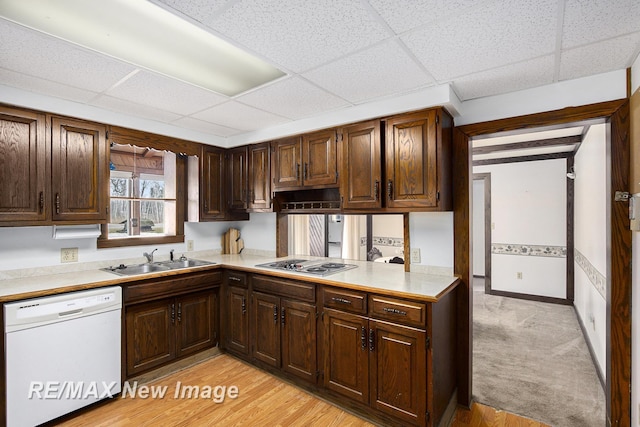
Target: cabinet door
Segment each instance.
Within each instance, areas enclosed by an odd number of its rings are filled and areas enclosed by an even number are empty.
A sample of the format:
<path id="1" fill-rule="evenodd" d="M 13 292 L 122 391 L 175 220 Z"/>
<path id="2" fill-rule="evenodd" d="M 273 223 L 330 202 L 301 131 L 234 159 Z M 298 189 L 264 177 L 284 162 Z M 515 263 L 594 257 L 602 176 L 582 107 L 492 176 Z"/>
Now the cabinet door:
<path id="1" fill-rule="evenodd" d="M 366 318 L 359 316 L 329 309 L 325 309 L 324 316 L 324 387 L 354 400 L 364 403 L 369 405 L 369 357 L 368 322 Z"/>
<path id="2" fill-rule="evenodd" d="M 217 307 L 217 291 L 206 291 L 182 297 L 176 298 L 176 313 L 175 313 L 177 329 L 177 357 L 191 354 L 216 345 L 217 341 L 218 312 Z"/>
<path id="3" fill-rule="evenodd" d="M 371 372 L 371 406 L 379 410 L 412 424 L 425 425 L 427 408 L 426 341 L 426 331 L 405 327 L 384 322 L 369 320 L 369 327 L 370 339 L 373 343 L 370 354 Z"/>
<path id="4" fill-rule="evenodd" d="M 303 136 L 302 152 L 303 154 L 303 182 L 305 186 L 336 186 L 338 181 L 337 167 L 336 136 L 335 130 L 329 130 L 306 135 Z"/>
<path id="5" fill-rule="evenodd" d="M 229 192 L 229 208 L 233 210 L 245 211 L 248 207 L 247 192 L 247 185 L 248 173 L 247 168 L 248 164 L 247 153 L 247 146 L 229 150 L 228 155 L 228 170 L 227 174 L 230 180 L 228 188 Z"/>
<path id="6" fill-rule="evenodd" d="M 282 343 L 282 366 L 283 370 L 315 384 L 317 378 L 316 327 L 316 305 L 282 299 L 281 307 Z"/>
<path id="7" fill-rule="evenodd" d="M 127 376 L 129 377 L 140 372 L 145 371 L 175 359 L 175 306 L 174 299 L 165 299 L 163 300 L 127 307 L 125 316 L 126 342 Z"/>
<path id="8" fill-rule="evenodd" d="M 256 359 L 269 365 L 280 368 L 281 363 L 280 336 L 280 312 L 279 308 L 280 302 L 279 298 L 271 295 L 254 292 L 252 296 L 252 333 L 253 339 L 252 356 Z"/>
<path id="9" fill-rule="evenodd" d="M 249 355 L 249 332 L 248 297 L 248 293 L 247 289 L 231 286 L 227 289 L 227 312 L 226 345 L 228 350 L 245 355 Z"/>
<path id="10" fill-rule="evenodd" d="M 224 195 L 225 183 L 225 169 L 224 165 L 225 159 L 225 155 L 224 150 L 216 147 L 204 146 L 201 158 L 200 186 L 200 220 L 207 220 L 224 219 L 225 213 L 225 199 Z"/>
<path id="11" fill-rule="evenodd" d="M 393 117 L 386 121 L 386 170 L 387 178 L 386 187 L 387 207 L 437 207 L 437 191 L 436 124 L 436 110 L 431 110 L 423 112 Z"/>
<path id="12" fill-rule="evenodd" d="M 273 183 L 274 189 L 288 189 L 302 186 L 302 173 L 301 169 L 302 153 L 302 145 L 299 137 L 294 137 L 273 142 L 272 148 L 273 152 L 272 167 Z"/>
<path id="13" fill-rule="evenodd" d="M 45 118 L 44 114 L 20 110 L 2 106 L 0 110 L 0 189 L 0 221 L 41 221 L 46 219 L 48 206 L 45 202 L 48 198 L 48 168 L 47 145 L 45 130 Z"/>
<path id="14" fill-rule="evenodd" d="M 104 222 L 107 216 L 106 202 L 108 195 L 107 175 L 108 171 L 106 149 L 106 129 L 104 125 L 90 123 L 72 119 L 52 117 L 52 173 L 53 219 L 65 221 Z"/>
<path id="15" fill-rule="evenodd" d="M 272 210 L 271 189 L 271 178 L 270 169 L 271 171 L 270 156 L 271 151 L 269 144 L 260 144 L 249 146 L 249 209 L 254 210 Z"/>
<path id="16" fill-rule="evenodd" d="M 380 120 L 375 120 L 343 128 L 342 149 L 342 162 L 341 175 L 343 194 L 343 208 L 381 208 L 381 188 L 382 184 L 381 169 L 381 155 Z"/>

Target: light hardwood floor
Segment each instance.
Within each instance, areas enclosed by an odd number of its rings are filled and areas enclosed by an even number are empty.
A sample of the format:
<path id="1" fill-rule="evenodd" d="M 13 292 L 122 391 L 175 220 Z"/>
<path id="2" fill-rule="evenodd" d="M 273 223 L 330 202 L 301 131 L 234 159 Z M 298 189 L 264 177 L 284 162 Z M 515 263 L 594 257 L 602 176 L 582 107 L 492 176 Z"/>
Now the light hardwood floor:
<path id="1" fill-rule="evenodd" d="M 138 394 L 134 397 L 128 394 L 96 407 L 58 425 L 68 427 L 103 426 L 259 426 L 332 426 L 361 427 L 373 425 L 277 378 L 227 355 L 220 355 L 157 380 L 146 384 L 159 392 L 166 386 L 165 398 L 142 397 Z M 492 409 L 475 403 L 471 411 L 458 409 L 452 427 L 510 427 L 514 426 L 541 427 L 546 425 Z M 226 386 L 227 393 L 232 385 L 239 390 L 237 398 L 226 397 L 222 403 L 214 402 L 216 386 Z M 176 389 L 186 392 L 184 386 L 199 386 L 199 398 L 175 397 Z M 207 386 L 214 390 L 210 397 L 201 397 L 208 392 Z"/>

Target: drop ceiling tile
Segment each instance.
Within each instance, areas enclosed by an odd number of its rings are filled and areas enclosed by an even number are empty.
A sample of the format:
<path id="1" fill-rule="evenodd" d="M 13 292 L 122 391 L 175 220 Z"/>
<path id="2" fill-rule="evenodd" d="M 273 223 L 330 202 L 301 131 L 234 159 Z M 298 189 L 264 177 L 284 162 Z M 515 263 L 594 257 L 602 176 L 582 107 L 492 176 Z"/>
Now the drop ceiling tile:
<path id="1" fill-rule="evenodd" d="M 182 116 L 176 114 L 144 105 L 131 102 L 126 100 L 111 97 L 104 95 L 102 95 L 90 102 L 92 105 L 103 108 L 123 114 L 164 122 L 170 122 L 176 120 Z"/>
<path id="2" fill-rule="evenodd" d="M 397 34 L 405 32 L 417 27 L 436 22 L 452 15 L 461 13 L 466 10 L 479 5 L 486 5 L 486 0 L 426 0 L 422 1 L 410 0 L 369 0 L 369 2 L 379 14 Z"/>
<path id="3" fill-rule="evenodd" d="M 69 86 L 55 82 L 0 68 L 0 84 L 22 89 L 36 93 L 82 103 L 86 103 L 95 97 L 97 93 Z"/>
<path id="4" fill-rule="evenodd" d="M 498 136 L 486 138 L 478 137 L 473 138 L 472 143 L 473 148 L 508 144 L 529 141 L 535 141 L 539 140 L 559 138 L 582 135 L 584 131 L 584 126 L 575 126 L 565 128 L 549 130 L 536 130 L 532 132 L 528 132 L 515 134 L 509 134 L 502 136 Z"/>
<path id="5" fill-rule="evenodd" d="M 516 91 L 553 83 L 554 73 L 555 55 L 548 55 L 543 57 L 481 72 L 458 78 L 453 81 L 453 86 L 456 93 L 461 100 L 466 100 L 508 92 Z"/>
<path id="6" fill-rule="evenodd" d="M 557 0 L 540 0 L 535 2 L 493 2 L 485 7 L 475 9 L 471 12 L 463 13 L 442 21 L 435 25 L 418 29 L 400 37 L 438 82 L 451 80 L 457 77 L 550 54 L 555 50 Z"/>
<path id="7" fill-rule="evenodd" d="M 244 0 L 236 3 L 209 24 L 214 29 L 229 38 L 290 70 L 301 72 L 372 44 L 390 36 L 389 32 L 363 2 L 357 1 L 327 0 L 266 0 L 258 1 Z"/>
<path id="8" fill-rule="evenodd" d="M 222 137 L 227 137 L 243 133 L 244 131 L 223 126 L 189 117 L 183 117 L 171 123 L 172 124 L 181 127 L 205 133 L 207 133 Z"/>
<path id="9" fill-rule="evenodd" d="M 125 81 L 105 93 L 108 95 L 117 98 L 183 115 L 188 115 L 224 102 L 229 98 L 210 91 L 148 71 L 140 71 Z"/>
<path id="10" fill-rule="evenodd" d="M 560 66 L 560 80 L 572 79 L 626 68 L 631 66 L 640 45 L 640 32 L 629 35 L 585 46 L 567 50 L 562 52 Z"/>
<path id="11" fill-rule="evenodd" d="M 242 103 L 292 119 L 297 119 L 348 106 L 347 102 L 319 88 L 298 76 L 280 81 L 236 98 Z"/>
<path id="12" fill-rule="evenodd" d="M 640 31 L 640 0 L 614 0 L 602 1 L 580 0 L 566 0 L 564 16 L 562 47 L 566 49 L 597 41 Z"/>
<path id="13" fill-rule="evenodd" d="M 400 47 L 396 41 L 392 40 L 356 53 L 315 69 L 302 76 L 333 93 L 353 103 L 358 103 L 390 95 L 397 94 L 434 84 L 433 79 Z"/>
<path id="14" fill-rule="evenodd" d="M 247 131 L 259 129 L 277 125 L 289 121 L 287 118 L 275 115 L 268 112 L 251 107 L 235 101 L 230 101 L 225 103 L 194 114 L 192 117 L 212 123 L 231 128 Z"/>
<path id="15" fill-rule="evenodd" d="M 104 91 L 135 69 L 135 67 L 97 53 L 92 52 L 55 38 L 26 28 L 0 18 L 0 64 L 6 69 L 82 89 L 98 92 Z"/>
<path id="16" fill-rule="evenodd" d="M 568 145 L 564 146 L 558 146 L 538 148 L 531 148 L 515 150 L 502 151 L 494 152 L 495 153 L 479 154 L 473 155 L 472 158 L 474 161 L 478 160 L 482 160 L 517 157 L 533 156 L 549 154 L 566 153 L 574 151 L 576 145 Z"/>
<path id="17" fill-rule="evenodd" d="M 233 2 L 233 0 L 156 0 L 158 3 L 163 4 L 171 9 L 176 10 L 202 23 L 211 21 L 216 15 L 220 9 Z"/>

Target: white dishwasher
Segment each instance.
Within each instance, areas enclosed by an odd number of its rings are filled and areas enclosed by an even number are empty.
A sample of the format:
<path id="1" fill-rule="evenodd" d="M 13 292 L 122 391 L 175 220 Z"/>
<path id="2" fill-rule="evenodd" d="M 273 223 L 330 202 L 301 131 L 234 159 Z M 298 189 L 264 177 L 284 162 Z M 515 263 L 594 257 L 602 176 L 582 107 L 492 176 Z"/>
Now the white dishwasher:
<path id="1" fill-rule="evenodd" d="M 115 395 L 121 391 L 121 326 L 122 292 L 120 287 L 108 287 L 4 304 L 6 377 L 6 422 L 9 427 L 29 427 L 49 421 L 107 397 Z"/>

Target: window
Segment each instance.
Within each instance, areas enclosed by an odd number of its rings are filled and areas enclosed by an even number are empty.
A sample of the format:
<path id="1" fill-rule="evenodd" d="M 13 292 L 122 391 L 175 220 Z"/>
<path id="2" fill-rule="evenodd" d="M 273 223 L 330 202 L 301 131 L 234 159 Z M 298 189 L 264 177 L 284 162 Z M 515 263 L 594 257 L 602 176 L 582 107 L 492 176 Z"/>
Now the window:
<path id="1" fill-rule="evenodd" d="M 176 153 L 131 145 L 112 143 L 110 155 L 109 204 L 110 219 L 103 232 L 102 242 L 98 247 L 105 247 L 183 241 L 182 228 L 177 215 L 177 206 L 183 201 L 177 188 L 179 180 L 177 175 L 179 158 Z M 110 243 L 104 243 L 105 238 Z"/>

